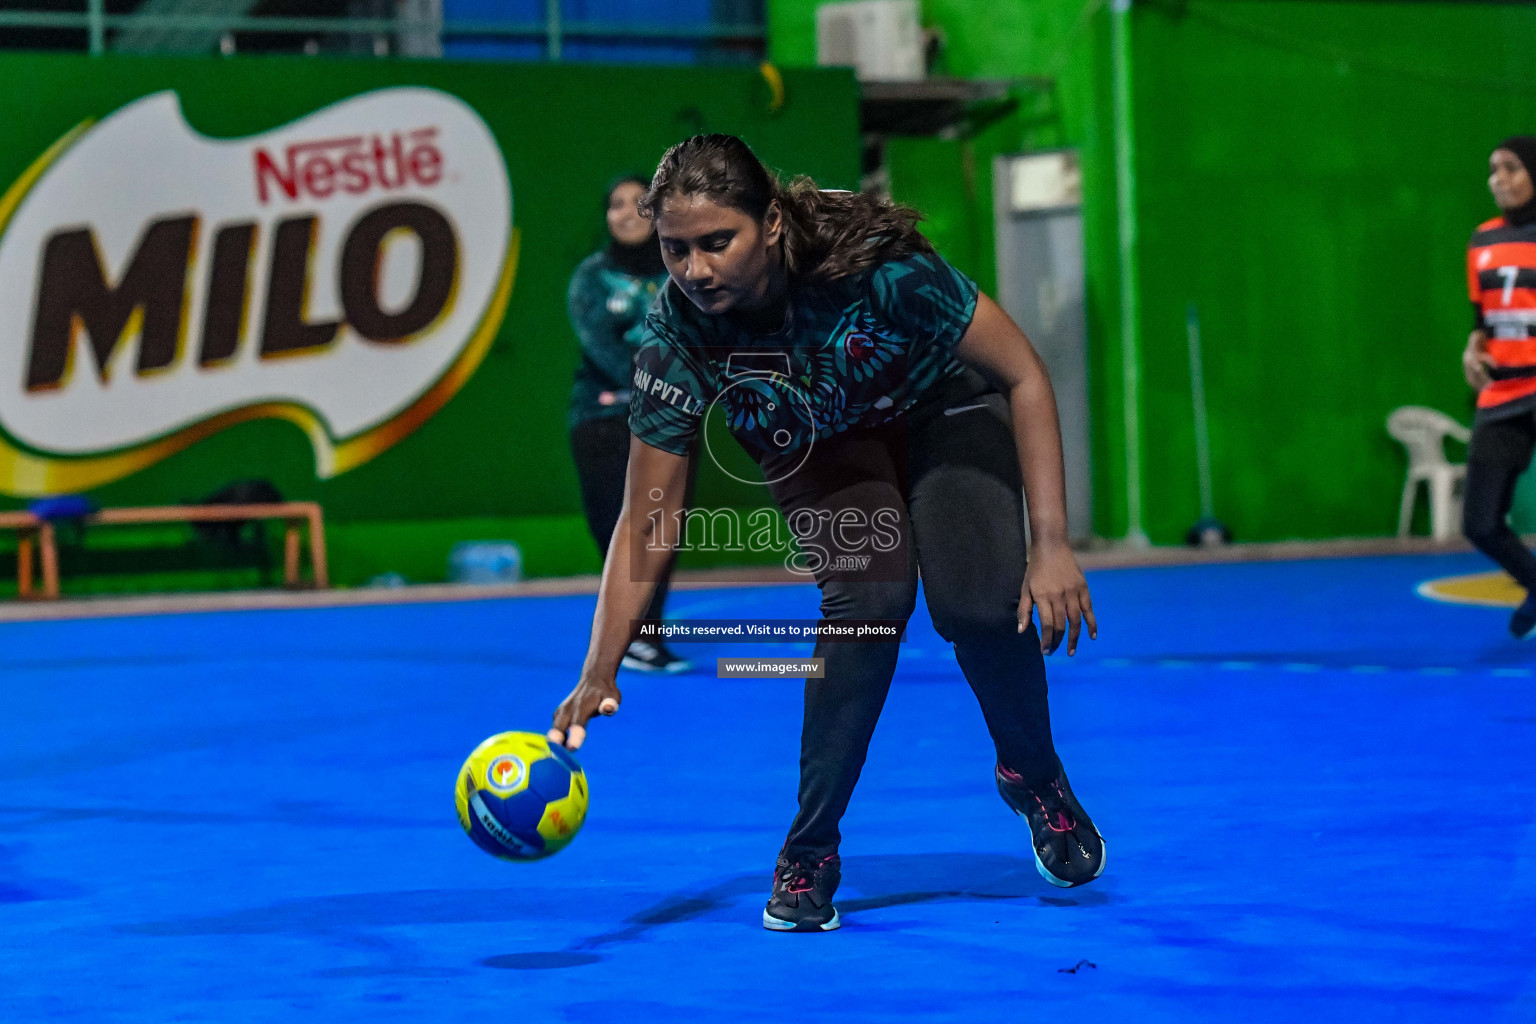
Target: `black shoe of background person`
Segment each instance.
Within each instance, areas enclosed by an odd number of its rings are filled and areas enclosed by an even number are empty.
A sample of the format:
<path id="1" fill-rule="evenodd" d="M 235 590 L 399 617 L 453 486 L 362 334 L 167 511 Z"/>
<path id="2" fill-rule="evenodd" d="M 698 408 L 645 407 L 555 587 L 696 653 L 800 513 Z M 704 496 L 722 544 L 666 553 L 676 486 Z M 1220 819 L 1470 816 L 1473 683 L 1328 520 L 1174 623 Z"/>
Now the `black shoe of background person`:
<path id="1" fill-rule="evenodd" d="M 1536 634 L 1536 592 L 1527 597 L 1512 615 L 1509 624 L 1509 630 L 1516 639 L 1528 639 Z"/>
<path id="2" fill-rule="evenodd" d="M 840 857 L 836 853 L 823 857 L 800 855 L 792 859 L 781 852 L 775 871 L 773 892 L 763 913 L 763 927 L 774 931 L 815 932 L 835 930 L 840 927 L 840 918 L 831 901 L 840 881 Z"/>
<path id="3" fill-rule="evenodd" d="M 1048 882 L 1059 887 L 1075 887 L 1096 879 L 1103 872 L 1105 864 L 1105 845 L 1102 837 L 1073 794 L 1063 769 L 1058 768 L 1056 777 L 1030 787 L 1021 776 L 1000 764 L 995 767 L 999 793 L 1007 804 L 1029 824 L 1038 873 Z"/>
<path id="4" fill-rule="evenodd" d="M 686 671 L 691 667 L 691 663 L 675 655 L 664 646 L 658 643 L 637 640 L 630 644 L 621 662 L 622 667 L 638 671 L 656 674 L 673 674 Z"/>

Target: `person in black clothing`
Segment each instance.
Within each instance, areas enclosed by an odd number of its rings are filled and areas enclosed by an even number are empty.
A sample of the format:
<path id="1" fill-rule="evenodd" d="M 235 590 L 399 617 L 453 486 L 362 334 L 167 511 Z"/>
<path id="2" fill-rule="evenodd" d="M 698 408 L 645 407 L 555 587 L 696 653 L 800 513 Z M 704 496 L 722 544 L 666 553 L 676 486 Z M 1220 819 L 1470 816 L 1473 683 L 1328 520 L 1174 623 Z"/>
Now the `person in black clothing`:
<path id="1" fill-rule="evenodd" d="M 640 216 L 636 204 L 650 183 L 639 175 L 626 175 L 611 182 L 606 193 L 607 246 L 583 261 L 572 276 L 568 292 L 568 312 L 582 350 L 568 410 L 568 425 L 587 524 L 600 552 L 607 554 L 622 507 L 630 437 L 627 422 L 631 362 L 644 316 L 667 276 L 651 221 Z M 659 642 L 635 640 L 628 645 L 621 665 L 638 671 L 676 673 L 690 666 Z M 663 572 L 644 617 L 659 620 L 667 597 L 667 572 Z"/>
<path id="2" fill-rule="evenodd" d="M 1480 225 L 1469 242 L 1467 262 L 1469 291 L 1475 323 L 1463 353 L 1463 368 L 1468 384 L 1479 392 L 1469 451 L 1463 501 L 1463 532 L 1477 547 L 1507 571 L 1528 594 L 1510 618 L 1509 631 L 1520 640 L 1536 635 L 1536 558 L 1507 523 L 1517 481 L 1530 464 L 1536 445 L 1536 186 L 1531 175 L 1536 166 L 1536 136 L 1515 136 L 1500 144 L 1490 156 L 1489 188 L 1502 215 Z"/>
<path id="3" fill-rule="evenodd" d="M 1048 374 L 1029 341 L 1000 308 L 936 254 L 914 225 L 915 213 L 868 196 L 819 190 L 805 178 L 784 187 L 735 137 L 706 134 L 669 149 L 640 208 L 654 218 L 670 278 L 646 320 L 633 380 L 628 495 L 600 590 L 587 658 L 577 685 L 556 711 L 548 738 L 575 750 L 583 744 L 591 717 L 616 713 L 622 697 L 613 679 L 630 627 L 649 599 L 648 571 L 663 564 L 678 533 L 657 526 L 681 520 L 693 442 L 705 414 L 714 409 L 761 468 L 821 589 L 822 628 L 855 619 L 905 620 L 914 609 L 919 572 L 935 628 L 949 642 L 980 704 L 996 749 L 995 783 L 1008 806 L 1028 822 L 1038 872 L 1053 885 L 1078 886 L 1104 870 L 1104 840 L 1074 795 L 1052 741 L 1043 655 L 1097 629 L 1085 579 L 1068 544 L 1060 433 Z M 821 636 L 814 649 L 825 677 L 806 679 L 798 812 L 780 852 L 762 924 L 774 931 L 830 931 L 840 924 L 832 900 L 841 877 L 839 828 L 897 665 L 899 641 L 854 642 Z M 1029 544 L 1020 486 L 1027 494 Z"/>

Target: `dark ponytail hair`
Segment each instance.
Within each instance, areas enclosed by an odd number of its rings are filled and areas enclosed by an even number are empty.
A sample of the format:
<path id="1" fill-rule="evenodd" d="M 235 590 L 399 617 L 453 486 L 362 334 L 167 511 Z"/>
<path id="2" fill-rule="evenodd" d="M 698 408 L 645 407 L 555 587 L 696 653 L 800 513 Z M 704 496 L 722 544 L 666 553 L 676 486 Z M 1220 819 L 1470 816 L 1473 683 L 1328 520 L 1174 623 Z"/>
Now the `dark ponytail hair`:
<path id="1" fill-rule="evenodd" d="M 835 280 L 914 253 L 933 254 L 933 247 L 914 227 L 921 216 L 911 208 L 865 194 L 820 190 L 810 178 L 801 175 L 785 186 L 738 137 L 722 134 L 697 135 L 675 145 L 665 153 L 639 206 L 641 214 L 654 219 L 669 197 L 700 195 L 761 221 L 774 201 L 779 204 L 783 218 L 782 242 L 786 266 L 791 274 L 819 280 Z"/>

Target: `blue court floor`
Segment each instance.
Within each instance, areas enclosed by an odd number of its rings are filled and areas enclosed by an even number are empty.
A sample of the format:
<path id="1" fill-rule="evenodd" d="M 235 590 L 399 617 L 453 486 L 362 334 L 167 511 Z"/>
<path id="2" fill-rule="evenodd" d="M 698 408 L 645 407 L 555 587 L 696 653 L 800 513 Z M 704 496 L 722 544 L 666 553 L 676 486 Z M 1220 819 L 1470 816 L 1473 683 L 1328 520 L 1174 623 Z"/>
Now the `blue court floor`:
<path id="1" fill-rule="evenodd" d="M 1085 889 L 1056 890 L 1037 877 L 1023 824 L 997 798 L 982 715 L 921 605 L 844 831 L 843 930 L 825 935 L 775 935 L 759 927 L 773 859 L 793 812 L 800 712 L 799 683 L 713 679 L 716 654 L 798 653 L 805 648 L 683 647 L 711 671 L 659 681 L 627 675 L 622 714 L 597 724 L 582 756 L 594 795 L 588 825 L 569 850 L 536 865 L 500 863 L 477 850 L 456 825 L 451 792 L 458 764 L 483 736 L 506 729 L 542 730 L 580 667 L 594 598 L 578 597 L 0 624 L 0 1022 L 37 1021 L 869 1021 L 1536 1021 L 1536 645 L 1509 640 L 1503 610 L 1429 603 L 1413 591 L 1424 578 L 1483 570 L 1481 559 L 1459 554 L 1093 572 L 1102 639 L 1051 663 L 1054 731 L 1075 788 L 1109 840 L 1107 874 Z M 813 587 L 679 592 L 669 611 L 678 618 L 815 617 Z"/>

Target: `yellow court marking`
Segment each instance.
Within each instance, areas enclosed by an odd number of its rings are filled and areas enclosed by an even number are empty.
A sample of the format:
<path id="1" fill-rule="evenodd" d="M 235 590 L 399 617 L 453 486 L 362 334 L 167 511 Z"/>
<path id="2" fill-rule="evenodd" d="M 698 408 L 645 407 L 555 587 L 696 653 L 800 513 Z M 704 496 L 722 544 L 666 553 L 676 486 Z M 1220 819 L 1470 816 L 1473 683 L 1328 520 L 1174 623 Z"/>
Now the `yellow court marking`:
<path id="1" fill-rule="evenodd" d="M 1496 571 L 1476 574 L 1446 577 L 1422 582 L 1417 588 L 1419 596 L 1448 603 L 1501 607 L 1517 607 L 1525 598 L 1527 592 L 1505 573 Z"/>

